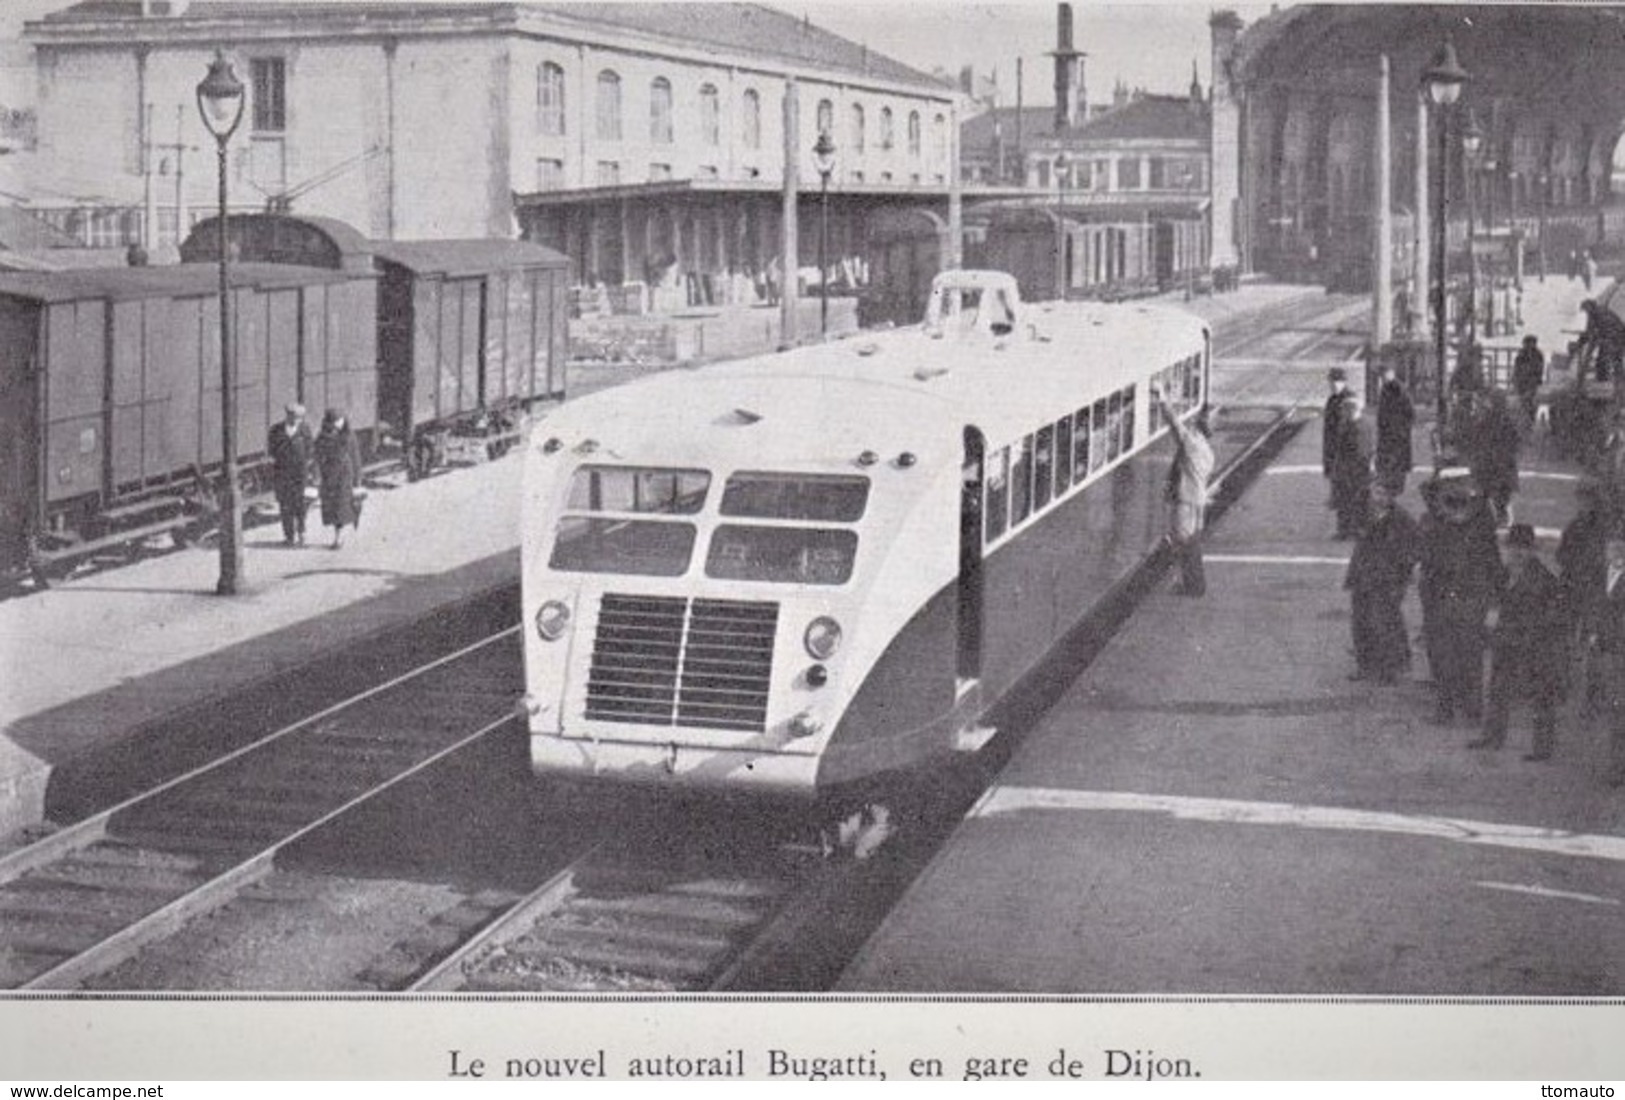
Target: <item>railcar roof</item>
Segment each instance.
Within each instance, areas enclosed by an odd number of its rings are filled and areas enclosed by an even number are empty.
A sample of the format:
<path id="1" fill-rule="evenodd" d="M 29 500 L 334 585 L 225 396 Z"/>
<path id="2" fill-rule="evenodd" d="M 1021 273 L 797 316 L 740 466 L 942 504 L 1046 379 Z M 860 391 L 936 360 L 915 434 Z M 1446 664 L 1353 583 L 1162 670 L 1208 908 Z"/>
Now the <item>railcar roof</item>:
<path id="1" fill-rule="evenodd" d="M 218 266 L 206 262 L 163 266 L 90 268 L 50 272 L 0 272 L 0 294 L 45 303 L 93 299 L 124 300 L 173 296 L 188 297 L 218 292 Z M 230 264 L 229 275 L 231 286 L 270 289 L 349 281 L 357 276 L 353 273 L 295 265 L 247 262 Z"/>
<path id="2" fill-rule="evenodd" d="M 401 265 L 417 275 L 435 274 L 452 277 L 483 274 L 495 270 L 538 268 L 567 268 L 569 261 L 563 254 L 530 242 L 504 239 L 449 239 L 445 240 L 379 240 L 371 242 L 369 246 L 378 258 Z"/>
<path id="3" fill-rule="evenodd" d="M 974 424 L 997 446 L 1201 350 L 1205 326 L 1200 319 L 1171 308 L 1078 303 L 1050 308 L 1027 306 L 1023 320 L 1038 336 L 935 338 L 919 327 L 859 336 L 848 340 L 693 370 L 671 371 L 569 403 L 555 415 L 558 427 L 594 435 L 597 425 L 614 434 L 635 421 L 640 437 L 696 441 L 719 426 L 790 426 L 791 431 L 750 432 L 751 445 L 791 455 L 796 437 L 818 436 L 827 443 L 861 449 L 919 447 L 927 437 L 957 453 L 961 429 Z"/>

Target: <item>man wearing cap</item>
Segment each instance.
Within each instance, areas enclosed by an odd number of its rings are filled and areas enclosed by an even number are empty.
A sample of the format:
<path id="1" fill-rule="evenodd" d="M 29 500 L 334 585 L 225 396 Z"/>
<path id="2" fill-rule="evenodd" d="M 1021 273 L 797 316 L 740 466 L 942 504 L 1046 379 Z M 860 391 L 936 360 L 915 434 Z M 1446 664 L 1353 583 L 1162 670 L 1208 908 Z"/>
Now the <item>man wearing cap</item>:
<path id="1" fill-rule="evenodd" d="M 1504 579 L 1497 546 L 1495 523 L 1488 506 L 1464 468 L 1445 468 L 1423 485 L 1422 494 L 1428 510 L 1421 523 L 1421 550 L 1419 588 L 1424 622 L 1424 637 L 1430 670 L 1437 689 L 1435 723 L 1448 725 L 1459 711 L 1475 721 L 1481 714 L 1485 620 Z"/>
<path id="2" fill-rule="evenodd" d="M 1517 699 L 1527 699 L 1534 708 L 1534 735 L 1528 761 L 1550 760 L 1556 736 L 1556 709 L 1563 692 L 1567 661 L 1566 624 L 1560 583 L 1538 558 L 1534 528 L 1522 523 L 1509 527 L 1504 548 L 1507 582 L 1496 610 L 1492 639 L 1492 664 L 1483 736 L 1469 743 L 1470 748 L 1500 749 L 1505 741 L 1510 704 Z"/>
<path id="3" fill-rule="evenodd" d="M 305 493 L 314 452 L 314 437 L 305 419 L 305 408 L 297 402 L 286 405 L 284 421 L 272 426 L 269 432 L 267 449 L 272 461 L 274 490 L 278 503 L 285 544 L 303 544 L 305 540 L 305 520 L 308 503 Z"/>

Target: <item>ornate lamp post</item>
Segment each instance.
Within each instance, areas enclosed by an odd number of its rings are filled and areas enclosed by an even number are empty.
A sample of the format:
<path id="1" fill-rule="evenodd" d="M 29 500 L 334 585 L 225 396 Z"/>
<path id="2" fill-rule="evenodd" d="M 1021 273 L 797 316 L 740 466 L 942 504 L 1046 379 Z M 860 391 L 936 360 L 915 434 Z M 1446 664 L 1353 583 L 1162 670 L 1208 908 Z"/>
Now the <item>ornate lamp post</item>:
<path id="1" fill-rule="evenodd" d="M 1458 64 L 1453 44 L 1447 41 L 1434 57 L 1430 66 L 1422 73 L 1422 81 L 1430 100 L 1437 109 L 1439 124 L 1439 184 L 1435 212 L 1435 347 L 1437 367 L 1437 401 L 1438 430 L 1442 436 L 1448 418 L 1446 364 L 1447 346 L 1447 218 L 1449 187 L 1449 132 L 1450 108 L 1457 102 L 1468 75 Z"/>
<path id="2" fill-rule="evenodd" d="M 217 143 L 219 203 L 218 220 L 218 241 L 220 349 L 222 380 L 222 487 L 220 540 L 220 570 L 216 593 L 223 595 L 237 594 L 242 572 L 243 546 L 241 489 L 238 481 L 236 435 L 237 399 L 236 365 L 232 347 L 230 321 L 229 260 L 227 222 L 227 144 L 241 122 L 244 106 L 244 89 L 222 52 L 218 51 L 203 81 L 196 87 L 197 101 L 204 124 Z"/>
<path id="3" fill-rule="evenodd" d="M 1054 163 L 1054 170 L 1056 182 L 1056 238 L 1055 242 L 1056 254 L 1056 298 L 1060 300 L 1066 298 L 1067 276 L 1065 257 L 1065 241 L 1064 202 L 1067 172 L 1069 167 L 1068 157 L 1064 151 L 1057 154 Z"/>
<path id="4" fill-rule="evenodd" d="M 813 149 L 814 162 L 821 181 L 821 200 L 819 246 L 820 286 L 820 312 L 821 336 L 827 339 L 828 323 L 829 278 L 828 259 L 828 191 L 830 180 L 836 166 L 836 147 L 827 129 L 821 131 Z"/>
<path id="5" fill-rule="evenodd" d="M 1466 194 L 1468 271 L 1468 301 L 1465 319 L 1467 323 L 1467 346 L 1471 347 L 1477 343 L 1477 264 L 1475 248 L 1475 184 L 1484 135 L 1474 113 L 1469 110 L 1468 121 L 1461 138 L 1465 161 L 1464 181 Z"/>

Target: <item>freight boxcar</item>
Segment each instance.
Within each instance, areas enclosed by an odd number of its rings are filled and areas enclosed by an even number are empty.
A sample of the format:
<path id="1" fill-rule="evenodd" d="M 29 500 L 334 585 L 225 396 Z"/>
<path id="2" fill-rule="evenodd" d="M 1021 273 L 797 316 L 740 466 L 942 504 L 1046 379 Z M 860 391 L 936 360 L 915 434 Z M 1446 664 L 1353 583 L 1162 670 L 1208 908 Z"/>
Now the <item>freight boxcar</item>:
<path id="1" fill-rule="evenodd" d="M 381 437 L 401 446 L 414 476 L 443 460 L 450 439 L 472 435 L 499 445 L 515 436 L 516 412 L 536 402 L 562 399 L 565 389 L 568 260 L 562 254 L 528 242 L 500 239 L 373 241 L 336 220 L 280 214 L 247 214 L 228 217 L 228 248 L 241 260 L 301 264 L 377 274 L 379 372 L 376 415 Z M 183 259 L 208 259 L 218 252 L 217 219 L 201 221 L 182 247 Z"/>
<path id="2" fill-rule="evenodd" d="M 208 264 L 184 264 L 172 267 L 90 269 L 70 272 L 0 274 L 0 562 L 7 567 L 80 555 L 98 546 L 181 527 L 208 504 L 209 479 L 218 473 L 222 445 L 217 268 Z M 345 406 L 365 439 L 372 432 L 376 402 L 376 281 L 371 275 L 280 264 L 237 263 L 231 269 L 240 458 L 251 490 L 262 463 L 266 431 L 288 401 Z"/>

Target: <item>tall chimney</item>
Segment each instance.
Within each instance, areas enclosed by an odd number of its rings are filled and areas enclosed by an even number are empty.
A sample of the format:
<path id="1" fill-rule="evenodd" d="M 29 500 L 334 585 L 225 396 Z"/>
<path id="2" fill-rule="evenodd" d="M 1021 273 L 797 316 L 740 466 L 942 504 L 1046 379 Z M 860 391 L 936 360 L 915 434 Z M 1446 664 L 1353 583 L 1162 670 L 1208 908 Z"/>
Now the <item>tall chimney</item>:
<path id="1" fill-rule="evenodd" d="M 1053 52 L 1055 72 L 1055 129 L 1059 132 L 1072 128 L 1085 120 L 1086 107 L 1080 112 L 1080 102 L 1084 97 L 1081 75 L 1083 54 L 1074 47 L 1072 7 L 1069 3 L 1059 3 L 1057 47 Z"/>

